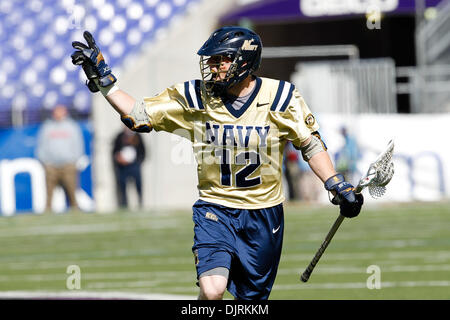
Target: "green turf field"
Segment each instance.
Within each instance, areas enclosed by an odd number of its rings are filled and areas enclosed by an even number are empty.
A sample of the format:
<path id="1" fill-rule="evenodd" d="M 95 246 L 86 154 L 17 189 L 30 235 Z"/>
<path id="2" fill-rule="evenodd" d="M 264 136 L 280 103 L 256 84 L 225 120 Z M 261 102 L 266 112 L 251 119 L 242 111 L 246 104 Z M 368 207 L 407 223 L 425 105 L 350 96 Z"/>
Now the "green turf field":
<path id="1" fill-rule="evenodd" d="M 0 218 L 0 294 L 39 292 L 58 292 L 67 293 L 66 282 L 69 276 L 66 272 L 69 265 L 78 265 L 81 272 L 81 291 L 91 293 L 119 292 L 141 294 L 167 294 L 196 297 L 198 290 L 195 284 L 194 260 L 191 251 L 193 232 L 190 208 L 177 212 L 119 212 L 112 214 L 65 214 L 44 216 L 27 214 Z M 299 282 L 299 276 L 314 255 L 336 217 L 337 207 L 329 205 L 319 208 L 315 207 L 286 205 L 284 247 L 277 277 L 270 299 L 450 299 L 450 203 L 431 204 L 412 203 L 403 205 L 366 206 L 358 218 L 345 220 L 307 283 Z M 372 265 L 378 266 L 381 271 L 381 289 L 367 289 L 366 282 L 370 275 L 366 269 Z M 232 298 L 228 293 L 225 298 Z"/>

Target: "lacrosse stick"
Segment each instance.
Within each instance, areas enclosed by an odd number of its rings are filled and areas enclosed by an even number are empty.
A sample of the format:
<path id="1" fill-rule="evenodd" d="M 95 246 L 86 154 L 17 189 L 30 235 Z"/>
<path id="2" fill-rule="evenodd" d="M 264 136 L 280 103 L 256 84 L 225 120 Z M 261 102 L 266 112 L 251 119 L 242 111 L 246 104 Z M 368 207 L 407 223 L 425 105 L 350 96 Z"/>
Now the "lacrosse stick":
<path id="1" fill-rule="evenodd" d="M 360 180 L 355 189 L 355 193 L 361 193 L 364 188 L 368 187 L 369 193 L 373 198 L 378 198 L 384 195 L 386 190 L 386 186 L 390 181 L 394 173 L 394 166 L 392 161 L 392 157 L 394 148 L 394 142 L 392 139 L 388 144 L 388 145 L 385 151 L 381 153 L 373 163 L 371 163 L 367 172 Z M 312 272 L 341 224 L 345 217 L 340 213 L 327 235 L 325 239 L 308 266 L 300 277 L 301 281 L 307 282 Z"/>

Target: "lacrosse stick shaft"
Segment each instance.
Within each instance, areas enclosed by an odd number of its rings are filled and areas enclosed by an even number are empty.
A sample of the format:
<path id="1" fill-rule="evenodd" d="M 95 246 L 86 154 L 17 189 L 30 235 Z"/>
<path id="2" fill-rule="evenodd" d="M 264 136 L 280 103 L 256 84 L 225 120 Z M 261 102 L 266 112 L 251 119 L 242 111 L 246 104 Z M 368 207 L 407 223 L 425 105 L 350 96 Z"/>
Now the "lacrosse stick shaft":
<path id="1" fill-rule="evenodd" d="M 301 276 L 301 282 L 307 282 L 312 272 L 331 241 L 336 232 L 345 218 L 343 215 L 339 214 L 338 218 L 336 220 L 329 231 L 325 239 L 317 251 L 315 255 Z M 363 187 L 359 184 L 355 189 L 355 193 L 361 193 Z"/>
<path id="2" fill-rule="evenodd" d="M 301 281 L 306 282 L 307 282 L 310 276 L 316 265 L 319 261 L 322 255 L 328 246 L 333 237 L 340 226 L 345 217 L 340 214 L 339 215 L 338 217 L 329 231 L 325 239 L 321 245 L 313 258 L 301 276 Z"/>

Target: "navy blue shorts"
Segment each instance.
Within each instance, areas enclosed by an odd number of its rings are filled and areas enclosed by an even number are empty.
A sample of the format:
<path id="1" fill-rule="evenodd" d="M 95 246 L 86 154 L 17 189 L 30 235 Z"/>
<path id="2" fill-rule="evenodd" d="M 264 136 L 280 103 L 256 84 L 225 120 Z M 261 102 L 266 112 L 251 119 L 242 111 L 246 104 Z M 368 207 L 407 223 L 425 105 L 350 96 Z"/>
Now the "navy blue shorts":
<path id="1" fill-rule="evenodd" d="M 199 200 L 193 205 L 194 237 L 194 244 L 192 248 L 195 258 L 197 273 L 197 278 L 206 271 L 219 267 L 229 268 L 228 290 L 235 298 L 245 300 L 265 300 L 269 297 L 276 275 L 282 249 L 284 223 L 283 204 L 268 208 L 252 210 L 230 208 L 220 205 Z"/>

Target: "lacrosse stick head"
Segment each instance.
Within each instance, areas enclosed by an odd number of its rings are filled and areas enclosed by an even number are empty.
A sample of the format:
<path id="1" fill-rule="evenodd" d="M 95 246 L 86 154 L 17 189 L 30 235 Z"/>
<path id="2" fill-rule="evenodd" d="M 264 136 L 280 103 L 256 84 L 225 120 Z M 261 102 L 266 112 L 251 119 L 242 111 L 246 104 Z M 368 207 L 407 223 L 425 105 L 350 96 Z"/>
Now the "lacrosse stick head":
<path id="1" fill-rule="evenodd" d="M 393 152 L 394 148 L 394 142 L 392 139 L 388 144 L 388 145 L 385 151 L 379 155 L 377 159 L 370 165 L 366 175 L 362 177 L 356 189 L 357 193 L 361 192 L 365 187 L 368 187 L 369 193 L 373 198 L 378 198 L 384 195 L 386 190 L 386 186 L 391 180 L 393 176 L 394 172 L 394 165 L 392 161 Z"/>

